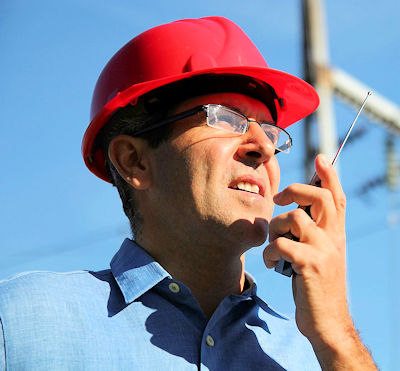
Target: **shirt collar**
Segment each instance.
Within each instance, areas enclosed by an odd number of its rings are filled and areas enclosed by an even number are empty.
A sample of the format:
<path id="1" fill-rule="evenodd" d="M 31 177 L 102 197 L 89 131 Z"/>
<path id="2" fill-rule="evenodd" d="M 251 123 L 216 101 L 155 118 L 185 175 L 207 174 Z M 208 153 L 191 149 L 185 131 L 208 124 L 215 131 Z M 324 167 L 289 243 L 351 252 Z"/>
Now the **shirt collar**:
<path id="1" fill-rule="evenodd" d="M 172 278 L 169 273 L 142 248 L 133 241 L 129 239 L 125 239 L 119 250 L 113 258 L 110 264 L 112 273 L 123 295 L 126 305 L 132 302 L 166 278 Z M 252 299 L 266 312 L 276 317 L 283 319 L 288 319 L 268 306 L 257 294 L 257 286 L 255 280 L 250 274 L 246 272 L 247 289 L 242 294 L 237 296 L 243 298 Z"/>
<path id="2" fill-rule="evenodd" d="M 126 304 L 129 304 L 166 278 L 171 278 L 167 271 L 144 250 L 133 241 L 129 239 L 125 239 L 119 250 L 113 258 L 110 264 L 112 273 L 123 295 Z"/>
<path id="3" fill-rule="evenodd" d="M 246 280 L 248 283 L 248 287 L 242 294 L 242 296 L 245 296 L 253 299 L 258 305 L 258 306 L 266 312 L 275 317 L 282 319 L 288 320 L 288 318 L 274 310 L 263 300 L 257 295 L 257 285 L 254 278 L 248 273 L 246 271 L 245 276 L 246 276 Z"/>

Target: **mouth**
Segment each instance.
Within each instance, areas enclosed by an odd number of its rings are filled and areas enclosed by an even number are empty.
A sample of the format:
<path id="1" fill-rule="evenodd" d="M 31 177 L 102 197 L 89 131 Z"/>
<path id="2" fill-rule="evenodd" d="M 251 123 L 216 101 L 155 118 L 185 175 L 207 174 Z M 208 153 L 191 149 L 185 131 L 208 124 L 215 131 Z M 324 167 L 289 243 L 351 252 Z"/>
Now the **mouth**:
<path id="1" fill-rule="evenodd" d="M 257 179 L 251 179 L 247 176 L 246 179 L 238 179 L 233 183 L 229 186 L 229 188 L 257 195 L 264 196 L 264 193 L 265 187 L 262 181 Z"/>
<path id="2" fill-rule="evenodd" d="M 260 192 L 259 186 L 255 184 L 252 184 L 248 182 L 241 182 L 236 185 L 236 189 L 247 192 L 255 194 L 259 194 Z"/>

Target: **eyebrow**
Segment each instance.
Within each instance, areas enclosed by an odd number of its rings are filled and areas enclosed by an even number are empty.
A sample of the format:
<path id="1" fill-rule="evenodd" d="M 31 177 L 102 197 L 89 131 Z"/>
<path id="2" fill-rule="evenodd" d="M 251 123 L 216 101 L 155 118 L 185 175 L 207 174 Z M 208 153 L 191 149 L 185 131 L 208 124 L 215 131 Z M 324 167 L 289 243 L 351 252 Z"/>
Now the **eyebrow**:
<path id="1" fill-rule="evenodd" d="M 232 105 L 227 103 L 226 103 L 223 102 L 218 104 L 228 108 L 241 114 L 246 116 L 240 109 L 235 106 Z"/>
<path id="2" fill-rule="evenodd" d="M 226 102 L 223 101 L 217 104 L 220 105 L 230 109 L 236 112 L 241 114 L 242 115 L 247 117 L 247 115 L 240 109 L 238 107 Z"/>
<path id="3" fill-rule="evenodd" d="M 251 114 L 247 114 L 245 113 L 240 109 L 238 107 L 228 103 L 225 103 L 221 102 L 223 103 L 218 103 L 218 104 L 226 107 L 234 111 L 239 113 L 244 116 L 248 118 Z M 266 108 L 269 114 L 270 118 L 261 120 L 257 119 L 256 121 L 263 122 L 270 122 L 275 123 L 272 117 L 272 115 L 268 107 L 265 105 Z"/>

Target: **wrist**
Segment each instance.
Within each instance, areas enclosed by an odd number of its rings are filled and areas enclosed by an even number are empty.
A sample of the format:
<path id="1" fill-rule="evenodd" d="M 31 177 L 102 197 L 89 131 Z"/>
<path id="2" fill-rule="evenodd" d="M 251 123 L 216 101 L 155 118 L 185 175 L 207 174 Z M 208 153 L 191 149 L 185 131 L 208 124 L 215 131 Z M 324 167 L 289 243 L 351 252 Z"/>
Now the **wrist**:
<path id="1" fill-rule="evenodd" d="M 321 366 L 322 370 L 341 370 L 345 369 L 354 370 L 377 370 L 377 369 L 368 350 L 362 343 L 354 326 L 351 326 L 342 333 L 335 336 L 332 335 L 329 339 L 327 337 L 323 339 L 319 338 L 309 339 L 313 347 L 314 351 Z"/>

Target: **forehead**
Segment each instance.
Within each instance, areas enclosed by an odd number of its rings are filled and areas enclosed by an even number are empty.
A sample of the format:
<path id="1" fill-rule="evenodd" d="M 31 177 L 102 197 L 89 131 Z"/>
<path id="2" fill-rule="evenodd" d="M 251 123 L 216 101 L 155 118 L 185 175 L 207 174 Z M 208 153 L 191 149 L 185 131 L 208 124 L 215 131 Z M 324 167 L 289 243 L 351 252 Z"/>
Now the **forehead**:
<path id="1" fill-rule="evenodd" d="M 207 104 L 219 104 L 233 109 L 243 114 L 249 118 L 259 121 L 272 121 L 272 117 L 270 111 L 264 103 L 254 98 L 238 93 L 212 93 L 188 99 L 178 104 L 174 107 L 173 112 L 175 114 L 183 112 L 200 105 Z"/>

